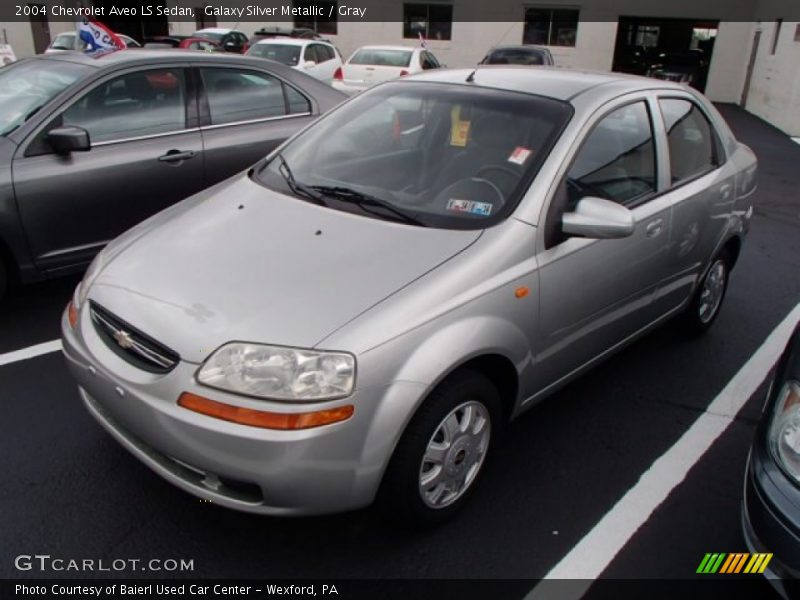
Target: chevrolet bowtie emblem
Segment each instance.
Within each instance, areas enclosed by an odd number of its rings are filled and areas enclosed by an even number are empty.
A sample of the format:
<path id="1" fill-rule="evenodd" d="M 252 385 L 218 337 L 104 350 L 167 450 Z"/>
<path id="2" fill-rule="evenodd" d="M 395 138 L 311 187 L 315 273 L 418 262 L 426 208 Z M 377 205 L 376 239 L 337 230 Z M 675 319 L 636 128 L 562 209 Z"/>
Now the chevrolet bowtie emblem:
<path id="1" fill-rule="evenodd" d="M 113 333 L 114 339 L 120 347 L 126 350 L 132 348 L 134 344 L 132 338 L 130 334 L 123 330 L 118 330 Z"/>

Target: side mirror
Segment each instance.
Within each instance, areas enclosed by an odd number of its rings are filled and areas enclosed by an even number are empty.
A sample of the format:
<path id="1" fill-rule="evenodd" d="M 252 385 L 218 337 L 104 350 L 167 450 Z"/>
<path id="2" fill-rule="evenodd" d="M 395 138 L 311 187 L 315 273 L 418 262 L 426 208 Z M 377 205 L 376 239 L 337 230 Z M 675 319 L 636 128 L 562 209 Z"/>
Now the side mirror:
<path id="1" fill-rule="evenodd" d="M 49 131 L 46 136 L 47 141 L 56 153 L 61 154 L 67 154 L 78 151 L 87 151 L 91 149 L 90 138 L 88 131 L 80 127 L 74 126 L 62 126 Z"/>
<path id="2" fill-rule="evenodd" d="M 303 67 L 305 69 L 313 67 L 317 64 L 315 61 L 311 60 L 308 60 L 304 62 Z"/>
<path id="3" fill-rule="evenodd" d="M 562 230 L 565 234 L 589 238 L 600 239 L 623 238 L 631 235 L 634 230 L 634 222 L 633 213 L 625 207 L 617 203 L 597 197 L 585 197 L 580 200 L 573 212 L 562 214 Z"/>

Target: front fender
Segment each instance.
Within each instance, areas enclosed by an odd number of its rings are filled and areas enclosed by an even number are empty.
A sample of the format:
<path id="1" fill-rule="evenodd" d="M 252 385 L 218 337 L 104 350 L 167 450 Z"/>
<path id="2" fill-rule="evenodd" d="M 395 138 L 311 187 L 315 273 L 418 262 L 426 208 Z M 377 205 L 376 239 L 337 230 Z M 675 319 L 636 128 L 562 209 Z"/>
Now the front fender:
<path id="1" fill-rule="evenodd" d="M 478 357 L 489 355 L 502 356 L 514 365 L 519 381 L 517 398 L 513 399 L 516 406 L 527 390 L 525 386 L 533 360 L 533 353 L 524 331 L 512 321 L 498 316 L 483 314 L 457 319 L 443 326 L 439 322 L 435 330 L 431 327 L 424 327 L 408 333 L 366 353 L 359 358 L 359 371 L 363 376 L 359 386 L 369 387 L 397 383 L 411 383 L 420 386 L 421 392 L 414 402 L 403 409 L 402 426 L 398 428 L 398 437 L 420 405 L 437 385 L 461 366 Z"/>

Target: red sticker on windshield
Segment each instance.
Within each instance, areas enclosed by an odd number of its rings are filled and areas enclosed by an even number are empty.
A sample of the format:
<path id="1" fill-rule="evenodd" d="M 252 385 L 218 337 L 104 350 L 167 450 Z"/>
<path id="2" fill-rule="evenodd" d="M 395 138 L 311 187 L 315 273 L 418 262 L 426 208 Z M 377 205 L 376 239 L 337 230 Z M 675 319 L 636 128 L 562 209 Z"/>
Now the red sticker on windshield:
<path id="1" fill-rule="evenodd" d="M 508 158 L 508 162 L 511 162 L 518 165 L 523 165 L 531 154 L 531 150 L 527 148 L 523 147 L 516 147 Z"/>

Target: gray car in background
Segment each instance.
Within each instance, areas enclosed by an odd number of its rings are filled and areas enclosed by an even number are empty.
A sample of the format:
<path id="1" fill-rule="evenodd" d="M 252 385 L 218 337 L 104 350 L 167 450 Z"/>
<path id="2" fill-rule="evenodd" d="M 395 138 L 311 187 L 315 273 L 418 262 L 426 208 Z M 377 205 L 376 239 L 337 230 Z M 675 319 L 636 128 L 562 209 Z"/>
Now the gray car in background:
<path id="1" fill-rule="evenodd" d="M 450 516 L 469 496 L 504 424 L 623 346 L 674 316 L 695 334 L 706 330 L 715 320 L 751 218 L 757 166 L 753 152 L 736 140 L 714 107 L 703 96 L 677 84 L 636 77 L 546 69 L 483 67 L 473 70 L 436 71 L 380 85 L 348 101 L 287 142 L 250 171 L 182 202 L 121 236 L 100 253 L 77 289 L 62 321 L 64 352 L 87 410 L 129 451 L 176 486 L 221 505 L 255 513 L 282 515 L 323 513 L 363 507 L 377 498 L 390 518 L 431 524 Z"/>
<path id="2" fill-rule="evenodd" d="M 281 142 L 344 99 L 344 95 L 310 77 L 282 65 L 239 56 L 152 50 L 126 50 L 96 57 L 68 51 L 21 61 L 0 69 L 0 297 L 9 275 L 27 282 L 83 268 L 107 242 L 140 221 L 174 203 L 247 168 L 265 156 Z"/>
<path id="3" fill-rule="evenodd" d="M 546 47 L 531 45 L 516 45 L 514 46 L 500 46 L 492 48 L 480 62 L 479 64 L 493 65 L 512 65 L 535 66 L 551 66 L 555 64 L 551 51 Z"/>

